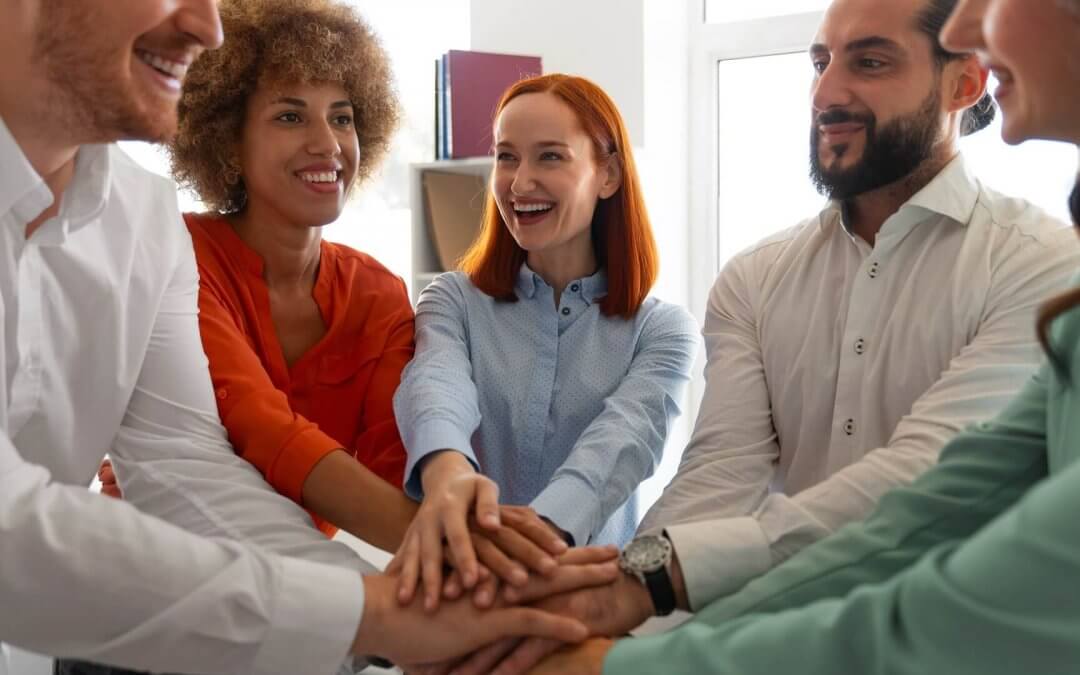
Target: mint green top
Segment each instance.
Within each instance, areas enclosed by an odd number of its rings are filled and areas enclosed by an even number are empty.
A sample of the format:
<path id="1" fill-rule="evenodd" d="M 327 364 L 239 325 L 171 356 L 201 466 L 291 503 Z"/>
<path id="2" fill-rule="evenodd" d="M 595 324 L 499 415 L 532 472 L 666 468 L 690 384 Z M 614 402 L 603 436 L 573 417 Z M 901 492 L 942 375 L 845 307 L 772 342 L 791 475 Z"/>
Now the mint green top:
<path id="1" fill-rule="evenodd" d="M 620 641 L 605 661 L 605 675 L 659 674 L 816 675 L 995 675 L 1080 673 L 1080 457 L 1080 311 L 1073 311 L 1053 324 L 1051 338 L 1074 381 L 1045 366 L 994 421 L 977 425 L 947 444 L 939 464 L 908 488 L 888 492 L 871 518 L 840 530 L 731 595 L 708 606 L 689 623 L 663 636 Z"/>

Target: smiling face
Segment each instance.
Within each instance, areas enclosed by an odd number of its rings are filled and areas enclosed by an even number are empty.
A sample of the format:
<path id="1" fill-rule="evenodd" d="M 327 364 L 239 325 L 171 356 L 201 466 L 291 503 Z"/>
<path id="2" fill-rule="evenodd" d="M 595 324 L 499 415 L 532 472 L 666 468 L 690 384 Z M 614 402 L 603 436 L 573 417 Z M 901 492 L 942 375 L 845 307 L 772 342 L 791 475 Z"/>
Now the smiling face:
<path id="1" fill-rule="evenodd" d="M 994 93 L 1003 115 L 1003 138 L 1011 144 L 1031 138 L 1042 138 L 1080 143 L 1080 3 L 1076 0 L 961 0 L 941 36 L 949 48 L 959 51 L 975 51 L 1001 83 Z"/>
<path id="2" fill-rule="evenodd" d="M 618 171 L 599 164 L 593 142 L 570 107 L 552 93 L 529 93 L 514 98 L 502 110 L 495 122 L 496 162 L 492 177 L 493 193 L 502 218 L 517 244 L 531 255 L 565 253 L 578 256 L 586 249 L 591 251 L 591 224 L 598 201 L 612 196 L 619 188 Z"/>
<path id="3" fill-rule="evenodd" d="M 324 225 L 338 219 L 356 177 L 359 144 L 354 125 L 353 107 L 343 87 L 338 84 L 282 84 L 269 81 L 260 83 L 248 102 L 239 155 L 240 170 L 247 193 L 247 208 L 253 212 L 268 214 L 294 225 L 307 227 Z"/>
<path id="4" fill-rule="evenodd" d="M 809 53 L 816 75 L 812 89 L 811 174 L 820 190 L 831 197 L 845 199 L 887 185 L 907 176 L 939 150 L 938 145 L 944 137 L 949 112 L 943 104 L 949 81 L 945 76 L 953 64 L 943 67 L 935 61 L 932 41 L 918 27 L 919 12 L 923 10 L 926 0 L 836 0 L 826 13 Z"/>
<path id="5" fill-rule="evenodd" d="M 118 139 L 165 140 L 176 130 L 176 107 L 187 68 L 204 48 L 215 48 L 221 43 L 222 33 L 215 0 L 40 0 L 36 17 L 32 62 L 45 88 L 41 100 L 48 116 L 55 118 L 81 142 L 104 142 Z"/>

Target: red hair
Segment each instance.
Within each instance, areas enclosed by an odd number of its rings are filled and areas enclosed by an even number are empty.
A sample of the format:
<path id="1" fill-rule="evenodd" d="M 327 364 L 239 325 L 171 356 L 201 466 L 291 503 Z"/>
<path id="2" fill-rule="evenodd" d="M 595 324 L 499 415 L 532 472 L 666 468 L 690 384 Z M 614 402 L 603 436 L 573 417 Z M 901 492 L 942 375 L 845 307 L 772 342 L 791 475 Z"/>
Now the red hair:
<path id="1" fill-rule="evenodd" d="M 608 294 L 598 302 L 605 316 L 619 316 L 628 319 L 635 315 L 655 282 L 658 271 L 658 255 L 645 205 L 625 123 L 611 98 L 597 85 L 583 78 L 561 74 L 550 74 L 518 81 L 504 93 L 495 111 L 496 118 L 513 99 L 528 93 L 550 93 L 569 106 L 592 141 L 598 163 L 615 160 L 621 168 L 622 184 L 611 197 L 598 201 L 592 223 L 592 240 L 598 264 L 607 271 Z M 513 302 L 518 300 L 514 290 L 520 268 L 526 259 L 526 253 L 512 237 L 499 211 L 493 193 L 488 190 L 480 235 L 458 264 L 478 289 L 499 300 Z"/>

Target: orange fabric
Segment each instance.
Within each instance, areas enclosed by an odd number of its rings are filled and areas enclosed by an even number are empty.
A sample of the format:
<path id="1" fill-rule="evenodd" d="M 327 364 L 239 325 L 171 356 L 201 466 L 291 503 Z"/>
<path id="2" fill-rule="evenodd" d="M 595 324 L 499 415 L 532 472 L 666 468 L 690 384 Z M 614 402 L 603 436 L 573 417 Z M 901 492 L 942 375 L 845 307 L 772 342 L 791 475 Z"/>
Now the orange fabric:
<path id="1" fill-rule="evenodd" d="M 325 337 L 288 368 L 274 329 L 261 257 L 247 246 L 224 220 L 210 216 L 189 214 L 184 216 L 193 240 L 200 276 L 200 328 L 223 423 L 236 452 L 256 466 L 274 488 L 300 504 L 302 486 L 315 465 L 327 454 L 341 447 L 385 480 L 400 488 L 403 480 L 405 453 L 393 414 L 392 397 L 400 381 L 401 372 L 413 354 L 413 313 L 404 283 L 369 256 L 342 245 L 322 242 L 319 271 L 313 294 L 328 329 Z M 337 528 L 315 516 L 318 528 L 331 537 Z"/>

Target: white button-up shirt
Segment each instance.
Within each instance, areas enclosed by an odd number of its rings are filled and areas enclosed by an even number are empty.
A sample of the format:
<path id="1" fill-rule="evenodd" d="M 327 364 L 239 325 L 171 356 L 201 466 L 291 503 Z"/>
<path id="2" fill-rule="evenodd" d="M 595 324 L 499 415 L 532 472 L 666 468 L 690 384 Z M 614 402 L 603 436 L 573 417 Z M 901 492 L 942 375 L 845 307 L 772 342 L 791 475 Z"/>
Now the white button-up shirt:
<path id="1" fill-rule="evenodd" d="M 818 216 L 745 250 L 725 267 L 711 292 L 704 331 L 707 351 L 706 389 L 696 426 L 678 473 L 641 525 L 644 531 L 665 527 L 674 544 L 694 609 L 729 593 L 811 543 L 868 514 L 885 491 L 910 482 L 933 464 L 946 441 L 967 425 L 991 416 L 1004 405 L 1034 370 L 1040 357 L 1033 324 L 1037 305 L 1063 289 L 1080 264 L 1080 247 L 1072 230 L 1024 201 L 1004 197 L 979 184 L 959 157 L 885 222 L 873 246 L 845 229 L 840 205 L 832 203 Z"/>
<path id="2" fill-rule="evenodd" d="M 233 454 L 219 420 L 197 326 L 197 274 L 191 242 L 178 213 L 173 184 L 139 169 L 115 146 L 85 146 L 79 151 L 73 181 L 63 196 L 60 211 L 27 239 L 25 226 L 52 202 L 52 195 L 0 121 L 0 424 L 0 640 L 34 651 L 158 671 L 220 673 L 334 673 L 345 660 L 363 610 L 362 572 L 371 570 L 344 545 L 324 539 L 301 508 L 273 492 L 254 468 Z M 109 499 L 86 489 L 106 451 L 114 458 L 126 502 Z"/>

